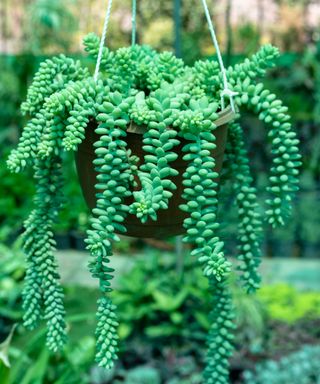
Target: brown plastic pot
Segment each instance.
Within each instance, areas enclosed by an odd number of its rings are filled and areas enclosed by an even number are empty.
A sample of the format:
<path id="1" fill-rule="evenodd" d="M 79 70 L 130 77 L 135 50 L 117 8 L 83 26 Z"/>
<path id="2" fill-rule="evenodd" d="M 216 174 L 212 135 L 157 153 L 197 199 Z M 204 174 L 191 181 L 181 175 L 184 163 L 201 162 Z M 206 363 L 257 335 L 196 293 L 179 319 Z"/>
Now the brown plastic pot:
<path id="1" fill-rule="evenodd" d="M 187 214 L 179 209 L 179 205 L 183 203 L 182 195 L 183 191 L 182 176 L 185 171 L 188 164 L 182 158 L 182 148 L 188 141 L 181 139 L 181 144 L 175 147 L 175 152 L 179 155 L 177 159 L 171 163 L 172 167 L 180 173 L 171 180 L 178 186 L 170 200 L 168 210 L 159 210 L 157 214 L 158 218 L 157 221 L 148 220 L 146 223 L 142 223 L 133 214 L 128 214 L 125 224 L 127 231 L 125 235 L 134 237 L 145 238 L 158 238 L 177 235 L 184 233 L 183 222 Z M 76 156 L 76 165 L 80 183 L 86 202 L 90 209 L 94 208 L 96 204 L 95 190 L 96 178 L 97 174 L 94 168 L 93 162 L 95 158 L 94 144 L 98 139 L 98 135 L 94 132 L 95 124 L 89 124 L 86 133 L 85 139 L 79 146 Z M 215 171 L 220 173 L 222 166 L 227 137 L 227 123 L 234 119 L 234 114 L 229 108 L 219 112 L 219 118 L 216 122 L 217 127 L 215 131 L 217 147 L 213 150 L 212 154 L 216 162 Z M 142 147 L 142 135 L 145 130 L 144 126 L 139 126 L 131 124 L 128 129 L 126 138 L 128 149 L 142 161 L 144 154 Z M 131 196 L 124 203 L 131 204 L 133 200 Z"/>

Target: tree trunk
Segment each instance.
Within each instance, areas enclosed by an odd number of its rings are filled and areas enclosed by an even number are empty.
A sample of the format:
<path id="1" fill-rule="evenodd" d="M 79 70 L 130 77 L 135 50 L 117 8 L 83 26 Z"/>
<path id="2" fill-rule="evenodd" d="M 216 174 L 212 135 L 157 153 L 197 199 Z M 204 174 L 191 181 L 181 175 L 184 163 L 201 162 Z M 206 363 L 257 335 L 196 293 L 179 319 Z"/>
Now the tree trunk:
<path id="1" fill-rule="evenodd" d="M 177 57 L 182 57 L 181 46 L 181 0 L 174 0 L 174 43 L 175 53 Z"/>
<path id="2" fill-rule="evenodd" d="M 232 0 L 227 0 L 226 6 L 225 17 L 226 39 L 227 37 L 226 44 L 226 66 L 229 66 L 231 63 L 232 52 L 233 44 L 233 37 L 231 20 L 232 4 Z"/>
<path id="3" fill-rule="evenodd" d="M 265 12 L 264 4 L 264 0 L 257 0 L 257 29 L 259 37 L 259 45 L 261 44 L 261 40 L 263 36 L 264 32 Z"/>

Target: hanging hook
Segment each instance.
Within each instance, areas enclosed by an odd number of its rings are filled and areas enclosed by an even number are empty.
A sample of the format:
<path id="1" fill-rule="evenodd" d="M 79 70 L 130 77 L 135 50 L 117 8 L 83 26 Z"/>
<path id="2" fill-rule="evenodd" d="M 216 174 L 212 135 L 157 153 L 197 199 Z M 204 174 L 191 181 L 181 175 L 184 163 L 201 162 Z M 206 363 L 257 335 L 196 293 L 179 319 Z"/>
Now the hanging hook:
<path id="1" fill-rule="evenodd" d="M 214 28 L 210 15 L 208 7 L 206 0 L 202 0 L 203 5 L 211 36 L 217 54 L 218 60 L 222 75 L 224 87 L 223 91 L 221 93 L 221 106 L 223 110 L 225 106 L 224 99 L 225 101 L 225 97 L 229 97 L 231 109 L 234 113 L 236 112 L 234 98 L 238 93 L 230 89 L 228 82 L 226 70 L 223 61 L 219 45 Z"/>

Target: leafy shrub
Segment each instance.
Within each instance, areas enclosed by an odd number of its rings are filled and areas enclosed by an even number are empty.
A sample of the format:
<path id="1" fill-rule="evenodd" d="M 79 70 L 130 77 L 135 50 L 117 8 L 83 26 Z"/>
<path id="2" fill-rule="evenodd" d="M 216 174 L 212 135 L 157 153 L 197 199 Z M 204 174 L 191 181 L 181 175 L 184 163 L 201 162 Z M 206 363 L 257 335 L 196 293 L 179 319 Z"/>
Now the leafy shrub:
<path id="1" fill-rule="evenodd" d="M 4 130 L 7 129 L 19 120 L 20 114 L 19 110 L 20 94 L 20 85 L 18 77 L 13 68 L 4 59 L 0 57 L 0 127 L 1 131 L 0 142 L 4 134 Z"/>
<path id="2" fill-rule="evenodd" d="M 0 160 L 0 197 L 1 195 L 0 204 L 0 221 L 2 232 L 7 232 L 12 233 L 22 227 L 22 224 L 26 214 L 28 212 L 34 190 L 32 180 L 28 174 L 23 175 L 21 174 L 13 174 L 9 172 L 3 160 Z M 8 231 L 4 231 L 7 227 Z"/>
<path id="3" fill-rule="evenodd" d="M 314 318 L 318 318 L 320 315 L 320 292 L 300 292 L 292 286 L 283 283 L 279 284 L 268 286 L 263 286 L 257 295 L 259 299 L 266 307 L 267 312 L 270 318 L 290 323 L 293 323 L 305 317 Z"/>
<path id="4" fill-rule="evenodd" d="M 0 340 L 3 340 L 8 334 L 13 324 L 21 319 L 22 315 L 20 306 L 21 304 L 22 280 L 24 273 L 25 266 L 24 257 L 21 251 L 16 246 L 11 250 L 2 244 L 0 242 L 0 255 L 1 253 L 0 262 Z"/>
<path id="5" fill-rule="evenodd" d="M 115 303 L 119 310 L 120 324 L 119 330 L 120 336 L 124 338 L 141 333 L 150 340 L 170 338 L 170 342 L 177 345 L 184 338 L 195 340 L 199 338 L 203 341 L 205 331 L 209 329 L 210 324 L 206 315 L 209 308 L 210 296 L 208 289 L 208 283 L 200 269 L 194 267 L 194 263 L 186 263 L 182 279 L 176 272 L 173 255 L 167 255 L 154 253 L 138 261 L 131 271 L 118 278 L 117 289 L 112 295 Z"/>

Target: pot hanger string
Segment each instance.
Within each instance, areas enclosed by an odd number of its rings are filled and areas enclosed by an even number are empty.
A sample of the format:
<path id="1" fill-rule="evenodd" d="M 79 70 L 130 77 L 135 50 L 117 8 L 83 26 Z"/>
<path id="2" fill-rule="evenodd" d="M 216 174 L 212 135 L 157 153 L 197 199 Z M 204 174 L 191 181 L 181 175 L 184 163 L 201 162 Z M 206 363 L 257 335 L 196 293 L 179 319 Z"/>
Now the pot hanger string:
<path id="1" fill-rule="evenodd" d="M 221 93 L 221 106 L 223 110 L 225 107 L 225 97 L 229 98 L 231 108 L 234 113 L 236 112 L 234 98 L 238 93 L 233 91 L 229 86 L 226 69 L 225 69 L 220 49 L 216 34 L 214 28 L 206 0 L 202 0 L 202 2 L 204 9 L 211 36 L 217 55 L 218 60 L 222 75 L 224 88 Z"/>
<path id="2" fill-rule="evenodd" d="M 136 43 L 136 23 L 137 5 L 137 0 L 132 0 L 132 45 L 133 47 Z"/>
<path id="3" fill-rule="evenodd" d="M 95 82 L 97 82 L 98 77 L 102 58 L 103 50 L 105 43 L 108 27 L 110 19 L 112 4 L 112 0 L 109 0 L 105 17 L 102 35 L 101 37 L 98 55 L 95 69 L 94 78 Z M 133 0 L 132 3 L 132 20 L 131 18 L 132 24 L 132 46 L 136 44 L 136 14 L 137 4 L 136 0 Z"/>
<path id="4" fill-rule="evenodd" d="M 112 4 L 112 0 L 108 0 L 108 4 L 104 22 L 103 31 L 100 42 L 99 50 L 95 70 L 94 77 L 94 81 L 97 82 L 98 77 L 102 58 L 103 48 L 105 43 L 108 27 L 109 22 L 111 13 Z"/>
<path id="5" fill-rule="evenodd" d="M 223 61 L 219 45 L 217 39 L 213 24 L 211 18 L 206 0 L 202 0 L 203 5 L 211 36 L 217 54 L 218 60 L 222 75 L 223 80 L 224 88 L 221 93 L 221 106 L 223 110 L 225 107 L 225 97 L 229 98 L 232 111 L 235 112 L 235 107 L 234 96 L 239 94 L 230 89 L 228 82 L 226 70 Z M 97 61 L 94 76 L 94 80 L 97 81 L 99 73 L 102 58 L 103 48 L 105 43 L 111 12 L 112 4 L 112 0 L 108 0 L 108 4 L 105 18 L 104 22 L 103 31 L 100 43 Z M 136 0 L 132 0 L 132 45 L 135 45 L 136 41 L 136 11 L 137 5 Z"/>

